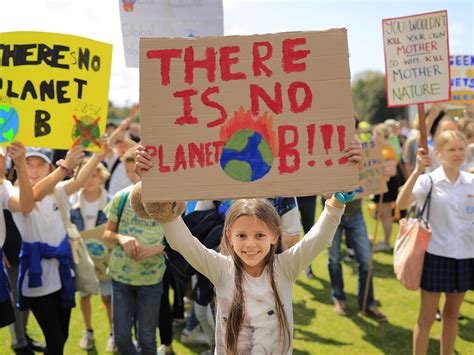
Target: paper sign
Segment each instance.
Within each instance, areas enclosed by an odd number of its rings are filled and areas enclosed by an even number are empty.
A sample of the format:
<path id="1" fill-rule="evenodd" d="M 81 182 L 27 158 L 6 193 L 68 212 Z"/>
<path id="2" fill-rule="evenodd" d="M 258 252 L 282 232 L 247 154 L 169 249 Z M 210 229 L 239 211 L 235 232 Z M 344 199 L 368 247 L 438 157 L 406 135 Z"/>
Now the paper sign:
<path id="1" fill-rule="evenodd" d="M 103 224 L 93 229 L 81 232 L 81 236 L 94 263 L 96 274 L 100 281 L 104 281 L 110 279 L 106 273 L 110 257 L 112 246 L 108 246 L 102 239 L 105 230 L 106 224 Z"/>
<path id="2" fill-rule="evenodd" d="M 111 66 L 112 45 L 80 37 L 62 34 L 35 32 L 0 33 L 0 144 L 7 145 L 14 140 L 19 140 L 26 146 L 44 147 L 58 149 L 69 149 L 72 145 L 82 144 L 89 150 L 98 150 L 98 139 L 105 131 L 108 107 L 108 95 Z"/>
<path id="3" fill-rule="evenodd" d="M 387 184 L 387 177 L 383 175 L 383 165 L 384 163 L 382 155 L 382 144 L 377 140 L 370 139 L 370 141 L 362 142 L 363 154 L 363 169 L 359 171 L 359 187 L 356 191 L 355 199 L 359 199 L 365 196 L 381 194 L 388 191 Z"/>
<path id="4" fill-rule="evenodd" d="M 127 67 L 138 67 L 139 57 L 139 41 L 140 37 L 191 37 L 220 36 L 224 34 L 223 15 L 223 7 L 222 0 L 159 0 L 149 1 L 119 0 L 120 14 L 125 57 Z"/>
<path id="5" fill-rule="evenodd" d="M 387 98 L 389 107 L 401 106 L 413 104 L 450 100 L 448 26 L 447 11 L 430 13 L 383 20 L 383 31 L 385 58 Z"/>
<path id="6" fill-rule="evenodd" d="M 338 29 L 318 32 L 300 32 L 250 36 L 236 36 L 194 39 L 140 39 L 140 101 L 143 144 L 153 157 L 154 168 L 143 177 L 144 191 L 143 196 L 146 201 L 158 200 L 221 199 L 256 197 L 311 195 L 325 191 L 348 191 L 358 187 L 358 170 L 344 158 L 344 151 L 354 136 L 354 126 L 346 29 Z"/>
<path id="7" fill-rule="evenodd" d="M 450 104 L 457 105 L 474 104 L 474 55 L 456 55 L 450 57 L 451 75 L 451 99 Z"/>

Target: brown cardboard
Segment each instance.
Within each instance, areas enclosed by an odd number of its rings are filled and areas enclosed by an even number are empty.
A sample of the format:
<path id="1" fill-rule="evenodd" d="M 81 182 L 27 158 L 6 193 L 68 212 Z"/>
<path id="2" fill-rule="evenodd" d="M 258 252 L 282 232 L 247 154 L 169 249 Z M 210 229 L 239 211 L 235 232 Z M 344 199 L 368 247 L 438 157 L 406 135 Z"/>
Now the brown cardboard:
<path id="1" fill-rule="evenodd" d="M 311 195 L 322 192 L 355 190 L 358 186 L 358 170 L 352 163 L 340 164 L 338 160 L 343 156 L 343 150 L 354 137 L 354 126 L 346 29 L 337 29 L 317 32 L 298 32 L 251 36 L 231 36 L 227 37 L 171 39 L 145 38 L 140 39 L 140 95 L 142 143 L 153 157 L 154 168 L 143 176 L 144 200 L 149 201 L 157 200 L 222 199 L 253 197 L 291 196 Z M 223 152 L 222 147 L 225 142 L 235 148 L 238 140 L 234 134 L 242 128 L 258 132 L 250 141 L 260 135 L 268 142 L 265 156 L 268 162 L 273 161 L 268 172 L 250 176 L 247 163 L 233 161 L 225 167 L 234 167 L 230 178 L 221 166 L 231 154 L 229 150 Z M 216 58 L 215 79 L 211 82 L 206 69 L 195 68 L 192 81 L 185 82 L 185 56 L 191 54 L 191 46 L 196 61 L 214 53 Z M 250 95 L 252 85 L 257 85 L 274 100 L 276 88 L 281 85 L 281 111 L 276 113 L 260 98 L 258 113 L 255 104 L 253 113 Z M 197 90 L 197 95 L 191 97 L 191 115 L 197 119 L 197 123 L 174 124 L 183 114 L 183 98 L 173 96 L 177 92 L 190 89 Z M 269 42 L 273 49 L 271 59 L 262 63 L 273 72 L 269 78 L 261 68 L 261 76 L 255 76 L 253 56 L 254 46 L 259 50 L 259 55 L 264 56 L 268 47 L 258 47 L 261 42 Z M 170 59 L 169 84 L 166 79 L 166 65 L 162 66 L 162 59 L 152 58 L 165 49 L 175 49 L 176 58 Z M 246 79 L 226 81 L 220 66 L 230 62 L 230 73 L 244 73 Z M 292 49 L 302 58 L 291 61 L 288 48 L 284 56 L 282 48 L 284 43 L 296 43 Z M 324 148 L 321 127 L 333 130 L 327 144 L 327 153 Z M 230 55 L 230 60 L 220 61 L 229 45 L 241 51 Z M 251 154 L 255 168 L 254 173 L 267 165 L 259 163 L 260 154 Z M 213 127 L 206 126 L 221 117 L 222 109 L 227 113 L 227 119 Z M 292 112 L 289 97 L 296 97 L 295 111 L 299 108 L 304 112 Z M 201 95 L 216 87 L 220 90 L 207 96 L 206 106 Z M 197 158 L 191 164 L 189 148 L 201 158 L 202 167 Z M 295 131 L 298 135 L 298 143 L 285 150 L 285 146 L 293 142 Z M 306 95 L 308 105 L 304 106 L 305 90 L 311 91 L 312 100 Z M 288 94 L 288 87 L 298 87 L 296 95 Z M 299 156 L 299 165 L 296 169 L 293 153 Z M 285 169 L 284 159 L 285 151 L 289 152 Z M 332 160 L 332 167 L 325 164 L 326 160 Z M 310 51 L 306 56 L 301 51 Z M 283 61 L 289 64 L 284 68 Z"/>
<path id="2" fill-rule="evenodd" d="M 355 199 L 359 199 L 365 196 L 381 194 L 388 191 L 387 184 L 387 177 L 383 175 L 383 165 L 384 163 L 382 155 L 382 145 L 380 141 L 371 139 L 369 142 L 362 142 L 363 154 L 363 167 L 359 172 L 359 188 L 355 197 Z"/>
<path id="3" fill-rule="evenodd" d="M 84 241 L 90 255 L 94 263 L 96 274 L 100 282 L 111 279 L 107 276 L 106 272 L 108 265 L 112 248 L 112 246 L 108 245 L 102 240 L 102 236 L 105 230 L 106 224 L 102 224 L 93 229 L 81 232 L 80 234 Z"/>

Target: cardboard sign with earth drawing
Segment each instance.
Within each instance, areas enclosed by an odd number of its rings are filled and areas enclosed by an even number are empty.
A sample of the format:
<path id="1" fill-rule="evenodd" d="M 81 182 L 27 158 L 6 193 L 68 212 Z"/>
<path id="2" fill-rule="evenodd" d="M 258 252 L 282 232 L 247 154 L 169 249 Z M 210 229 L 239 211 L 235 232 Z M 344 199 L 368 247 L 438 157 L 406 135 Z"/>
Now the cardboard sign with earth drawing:
<path id="1" fill-rule="evenodd" d="M 141 38 L 140 43 L 140 98 L 142 143 L 152 156 L 154 168 L 143 175 L 144 201 L 220 199 L 255 197 L 310 195 L 322 192 L 349 191 L 358 188 L 358 169 L 344 158 L 344 150 L 354 137 L 354 126 L 348 55 L 347 34 L 345 28 L 324 31 L 283 33 L 265 35 L 175 39 Z"/>
<path id="2" fill-rule="evenodd" d="M 89 150 L 99 150 L 99 138 L 105 131 L 108 106 L 108 94 L 111 65 L 112 45 L 80 37 L 62 34 L 38 32 L 10 32 L 0 34 L 0 144 L 7 145 L 14 140 L 18 140 L 27 146 L 45 147 L 57 149 L 68 149 L 72 146 L 82 144 Z"/>
<path id="3" fill-rule="evenodd" d="M 102 281 L 108 280 L 111 278 L 106 273 L 110 257 L 111 251 L 114 246 L 106 243 L 102 238 L 102 236 L 105 230 L 106 224 L 102 224 L 92 229 L 81 232 L 81 236 L 94 263 L 96 274 L 99 280 Z"/>

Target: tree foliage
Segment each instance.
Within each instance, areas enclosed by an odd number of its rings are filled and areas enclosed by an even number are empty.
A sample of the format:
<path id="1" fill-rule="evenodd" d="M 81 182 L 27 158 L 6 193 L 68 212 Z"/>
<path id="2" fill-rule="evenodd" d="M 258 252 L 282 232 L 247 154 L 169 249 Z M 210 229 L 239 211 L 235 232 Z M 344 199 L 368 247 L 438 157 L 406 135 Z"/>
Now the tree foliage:
<path id="1" fill-rule="evenodd" d="M 108 121 L 115 122 L 119 122 L 123 119 L 127 118 L 130 114 L 132 110 L 135 106 L 135 104 L 130 104 L 132 105 L 122 107 L 114 106 L 113 101 L 112 103 L 109 99 L 108 112 Z M 134 116 L 133 122 L 134 121 L 139 121 L 139 110 Z"/>
<path id="2" fill-rule="evenodd" d="M 352 84 L 352 90 L 354 109 L 362 120 L 367 121 L 373 124 L 380 123 L 390 118 L 398 119 L 403 118 L 405 111 L 403 107 L 391 108 L 387 108 L 387 99 L 384 74 L 376 71 L 365 71 L 356 77 Z"/>

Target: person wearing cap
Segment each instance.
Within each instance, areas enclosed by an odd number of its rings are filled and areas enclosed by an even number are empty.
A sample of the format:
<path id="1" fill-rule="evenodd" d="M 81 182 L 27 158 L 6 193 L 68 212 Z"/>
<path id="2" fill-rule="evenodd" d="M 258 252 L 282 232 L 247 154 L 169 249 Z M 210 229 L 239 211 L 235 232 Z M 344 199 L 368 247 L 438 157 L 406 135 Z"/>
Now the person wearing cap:
<path id="1" fill-rule="evenodd" d="M 84 160 L 84 150 L 82 146 L 77 146 L 68 151 L 65 159 L 57 162 L 58 168 L 52 171 L 52 150 L 44 148 L 30 148 L 25 152 L 26 159 L 27 175 L 31 184 L 32 195 L 30 199 L 30 204 L 23 208 L 23 213 L 14 213 L 13 217 L 22 237 L 22 252 L 20 257 L 19 298 L 18 305 L 20 309 L 31 309 L 37 320 L 43 332 L 46 342 L 47 352 L 53 354 L 63 354 L 64 346 L 67 339 L 71 308 L 75 306 L 72 267 L 72 257 L 65 226 L 61 217 L 60 206 L 69 214 L 70 207 L 69 196 L 82 187 L 87 179 L 92 173 L 102 158 L 102 152 L 94 154 L 78 173 L 75 179 L 63 181 L 66 176 L 72 176 L 73 170 Z M 19 195 L 25 194 L 20 185 Z"/>

